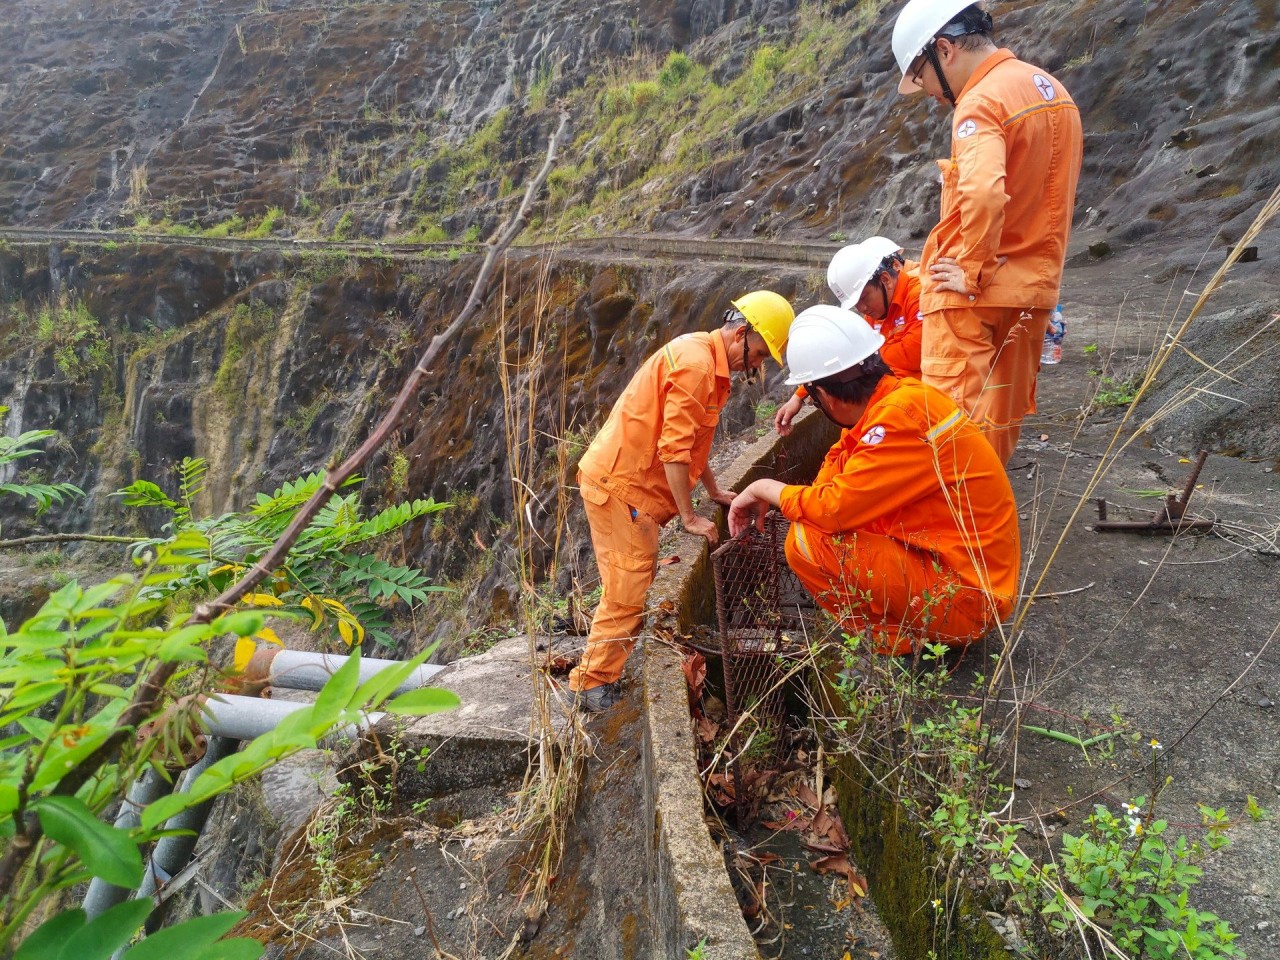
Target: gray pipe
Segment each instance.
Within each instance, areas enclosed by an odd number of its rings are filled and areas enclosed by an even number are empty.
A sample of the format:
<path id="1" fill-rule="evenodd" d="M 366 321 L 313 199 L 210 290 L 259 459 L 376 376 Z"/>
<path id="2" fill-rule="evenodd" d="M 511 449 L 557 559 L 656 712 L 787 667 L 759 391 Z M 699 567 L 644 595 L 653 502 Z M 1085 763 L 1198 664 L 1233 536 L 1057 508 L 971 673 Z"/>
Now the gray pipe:
<path id="1" fill-rule="evenodd" d="M 168 794 L 172 788 L 172 784 L 156 773 L 155 769 L 150 768 L 132 784 L 114 822 L 116 828 L 130 830 L 140 825 L 141 810 L 151 803 Z M 132 892 L 127 888 L 114 886 L 96 877 L 91 880 L 83 905 L 89 920 L 91 920 L 106 910 L 126 900 Z"/>
<path id="2" fill-rule="evenodd" d="M 347 657 L 320 653 L 279 650 L 272 659 L 268 680 L 271 685 L 300 690 L 320 690 L 332 675 L 347 662 Z M 397 694 L 428 685 L 431 678 L 446 668 L 441 665 L 421 665 L 393 692 Z M 401 661 L 361 657 L 359 665 L 359 677 L 361 684 L 387 667 L 402 665 Z"/>
<path id="3" fill-rule="evenodd" d="M 258 698 L 227 694 L 214 694 L 205 701 L 201 718 L 202 725 L 212 737 L 228 738 L 236 740 L 251 740 L 273 729 L 289 715 L 314 705 L 310 703 L 279 700 L 263 700 Z M 330 736 L 354 739 L 360 731 L 373 726 L 386 714 L 380 713 L 364 714 L 358 725 L 349 725 L 332 731 Z"/>

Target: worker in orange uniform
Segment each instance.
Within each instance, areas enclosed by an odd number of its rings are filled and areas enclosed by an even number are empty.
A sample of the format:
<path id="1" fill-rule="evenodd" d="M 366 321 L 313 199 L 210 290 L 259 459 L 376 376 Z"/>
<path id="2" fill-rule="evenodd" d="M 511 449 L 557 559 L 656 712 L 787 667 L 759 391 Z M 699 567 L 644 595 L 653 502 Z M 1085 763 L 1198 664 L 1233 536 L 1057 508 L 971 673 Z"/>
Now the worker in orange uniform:
<path id="1" fill-rule="evenodd" d="M 569 676 L 577 707 L 584 712 L 601 712 L 617 701 L 619 676 L 643 624 L 645 595 L 655 576 L 660 527 L 678 515 L 686 532 L 704 537 L 714 546 L 718 537 L 715 523 L 694 513 L 690 493 L 700 479 L 710 499 L 727 507 L 734 493 L 720 489 L 708 464 L 712 437 L 731 389 L 730 372 L 753 372 L 771 355 L 780 365 L 794 313 L 784 297 L 769 291 L 754 291 L 733 302 L 718 330 L 681 336 L 662 347 L 640 367 L 614 406 L 611 415 L 580 461 L 578 478 L 602 585 L 602 597 L 595 612 L 582 660 Z"/>
<path id="2" fill-rule="evenodd" d="M 734 499 L 729 512 L 729 531 L 735 535 L 762 520 L 769 507 L 778 507 L 791 524 L 785 546 L 787 562 L 820 605 L 835 616 L 850 635 L 861 634 L 882 654 L 910 654 L 926 641 L 962 647 L 983 635 L 1012 612 L 1019 574 L 1020 548 L 1016 502 L 1001 461 L 976 427 L 945 394 L 914 379 L 894 377 L 877 353 L 883 338 L 855 313 L 824 304 L 804 311 L 793 323 L 788 348 L 789 384 L 806 385 L 811 402 L 845 431 L 830 449 L 813 483 L 804 487 L 764 478 L 751 484 Z"/>
<path id="3" fill-rule="evenodd" d="M 907 262 L 899 245 L 888 238 L 877 236 L 840 249 L 829 264 L 827 276 L 829 287 L 843 309 L 856 311 L 875 326 L 886 340 L 879 354 L 896 376 L 919 379 L 921 375 L 921 354 L 922 326 L 919 305 L 920 284 L 917 264 Z M 793 420 L 802 407 L 807 392 L 801 386 L 776 413 L 774 424 L 780 435 L 786 436 L 791 432 Z"/>
<path id="4" fill-rule="evenodd" d="M 898 91 L 905 95 L 921 90 L 953 109 L 951 159 L 940 161 L 942 188 L 940 220 L 927 239 L 921 259 L 921 307 L 924 318 L 922 380 L 947 393 L 976 421 L 1006 464 L 1015 449 L 1024 415 L 1035 412 L 1035 390 L 1044 333 L 1059 293 L 1082 156 L 1082 125 L 1078 108 L 1059 80 L 992 43 L 992 19 L 981 5 L 960 0 L 909 0 L 896 21 L 892 45 L 902 76 Z"/>

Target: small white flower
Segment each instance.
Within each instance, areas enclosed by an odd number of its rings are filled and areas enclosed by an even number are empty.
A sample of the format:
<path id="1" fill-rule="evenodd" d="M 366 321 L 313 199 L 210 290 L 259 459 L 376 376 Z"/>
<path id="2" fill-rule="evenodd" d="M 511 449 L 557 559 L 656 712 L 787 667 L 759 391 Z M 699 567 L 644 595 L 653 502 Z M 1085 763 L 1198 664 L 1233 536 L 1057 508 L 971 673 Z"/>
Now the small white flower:
<path id="1" fill-rule="evenodd" d="M 1140 806 L 1128 803 L 1122 803 L 1126 816 L 1130 818 L 1135 817 L 1141 813 L 1141 809 Z"/>
<path id="2" fill-rule="evenodd" d="M 1130 818 L 1128 822 L 1130 834 L 1131 837 L 1139 837 L 1143 832 L 1143 825 L 1141 821 L 1135 818 Z"/>
<path id="3" fill-rule="evenodd" d="M 1156 738 L 1152 738 L 1149 742 L 1149 744 L 1153 751 L 1157 752 L 1164 749 L 1162 744 Z"/>

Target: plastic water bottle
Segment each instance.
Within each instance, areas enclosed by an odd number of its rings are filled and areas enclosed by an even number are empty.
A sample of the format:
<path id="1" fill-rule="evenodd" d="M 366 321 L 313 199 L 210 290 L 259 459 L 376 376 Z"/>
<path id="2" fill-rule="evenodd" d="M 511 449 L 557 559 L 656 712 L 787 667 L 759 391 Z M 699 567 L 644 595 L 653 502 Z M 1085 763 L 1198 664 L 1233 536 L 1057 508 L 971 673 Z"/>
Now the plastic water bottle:
<path id="1" fill-rule="evenodd" d="M 1065 332 L 1065 321 L 1062 313 L 1061 304 L 1057 304 L 1051 315 L 1049 325 L 1045 334 L 1041 358 L 1041 365 L 1051 365 L 1060 363 L 1062 358 L 1062 344 Z"/>

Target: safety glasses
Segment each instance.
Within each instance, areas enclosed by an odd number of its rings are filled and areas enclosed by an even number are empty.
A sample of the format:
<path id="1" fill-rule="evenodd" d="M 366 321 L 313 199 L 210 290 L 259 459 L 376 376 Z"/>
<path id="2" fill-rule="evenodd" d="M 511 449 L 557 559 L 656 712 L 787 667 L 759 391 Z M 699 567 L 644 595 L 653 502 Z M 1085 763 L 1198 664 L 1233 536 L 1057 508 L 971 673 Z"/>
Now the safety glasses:
<path id="1" fill-rule="evenodd" d="M 920 87 L 922 86 L 922 77 L 924 69 L 928 61 L 927 54 L 922 52 L 910 68 L 910 79 L 913 85 Z"/>

